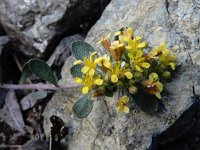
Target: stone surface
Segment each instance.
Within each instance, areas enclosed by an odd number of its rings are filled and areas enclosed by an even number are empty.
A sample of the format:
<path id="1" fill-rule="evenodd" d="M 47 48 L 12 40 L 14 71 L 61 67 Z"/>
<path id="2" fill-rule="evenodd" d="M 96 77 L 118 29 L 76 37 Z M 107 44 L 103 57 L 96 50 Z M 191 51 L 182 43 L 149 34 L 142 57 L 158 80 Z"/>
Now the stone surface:
<path id="1" fill-rule="evenodd" d="M 71 53 L 70 49 L 72 42 L 79 41 L 77 40 L 83 41 L 84 39 L 84 37 L 78 34 L 74 34 L 76 35 L 69 36 L 64 38 L 59 44 L 56 48 L 54 52 L 51 56 L 47 62 L 49 66 L 52 66 L 54 64 L 57 66 L 61 66 L 66 59 L 67 58 L 69 57 Z"/>
<path id="2" fill-rule="evenodd" d="M 97 50 L 102 49 L 95 44 L 100 38 L 125 26 L 132 26 L 135 30 L 135 35 L 141 35 L 149 44 L 149 48 L 157 45 L 162 41 L 166 41 L 168 47 L 176 53 L 179 61 L 176 73 L 172 77 L 172 81 L 166 84 L 162 99 L 165 105 L 165 111 L 154 115 L 149 115 L 136 108 L 127 115 L 125 114 L 116 114 L 113 106 L 118 98 L 117 94 L 112 98 L 102 97 L 94 101 L 94 108 L 89 116 L 84 119 L 77 119 L 72 113 L 72 106 L 73 104 L 79 96 L 77 90 L 65 92 L 57 92 L 47 106 L 44 113 L 46 134 L 48 134 L 50 130 L 48 118 L 52 115 L 56 115 L 62 118 L 66 124 L 66 125 L 71 127 L 71 133 L 69 137 L 67 137 L 64 143 L 70 149 L 76 150 L 80 149 L 89 150 L 108 150 L 112 149 L 117 150 L 145 150 L 149 148 L 152 142 L 152 137 L 162 132 L 171 126 L 183 112 L 189 108 L 195 100 L 191 98 L 199 93 L 200 86 L 198 81 L 199 77 L 200 65 L 199 61 L 200 51 L 199 53 L 200 45 L 199 38 L 200 33 L 199 29 L 200 17 L 200 2 L 197 0 L 185 0 L 181 1 L 175 0 L 143 0 L 128 0 L 124 1 L 118 0 L 112 0 L 110 4 L 107 7 L 99 21 L 96 23 L 87 35 L 86 41 L 95 46 Z M 73 80 L 69 72 L 69 68 L 72 64 L 74 58 L 70 57 L 66 62 L 63 68 L 60 83 L 65 84 Z"/>
<path id="3" fill-rule="evenodd" d="M 40 54 L 37 52 L 42 52 L 50 45 L 49 49 L 51 49 L 61 37 L 58 35 L 67 33 L 69 34 L 74 32 L 73 29 L 77 26 L 81 25 L 85 20 L 90 21 L 95 15 L 99 16 L 106 5 L 108 4 L 109 0 L 92 0 L 94 1 L 88 0 L 27 0 L 14 0 L 16 1 L 8 0 L 1 0 L 0 7 L 0 21 L 5 30 L 9 37 L 18 43 L 21 49 L 25 54 L 29 55 L 34 55 L 38 56 Z"/>
<path id="4" fill-rule="evenodd" d="M 200 104 L 199 97 L 194 97 L 197 101 L 186 111 L 182 114 L 180 118 L 168 129 L 161 134 L 157 135 L 154 139 L 153 137 L 152 149 L 159 150 L 199 150 L 200 146 L 200 129 L 199 131 L 200 125 Z"/>

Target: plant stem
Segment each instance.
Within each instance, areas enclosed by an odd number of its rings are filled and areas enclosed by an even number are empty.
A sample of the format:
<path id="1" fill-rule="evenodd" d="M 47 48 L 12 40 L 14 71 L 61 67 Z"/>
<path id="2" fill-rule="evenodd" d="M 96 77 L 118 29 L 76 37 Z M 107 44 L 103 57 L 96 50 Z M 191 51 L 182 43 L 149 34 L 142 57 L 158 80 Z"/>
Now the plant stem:
<path id="1" fill-rule="evenodd" d="M 0 88 L 8 89 L 23 90 L 40 90 L 38 89 L 43 90 L 60 90 L 58 89 L 66 90 L 74 88 L 77 88 L 81 86 L 78 84 L 71 83 L 66 85 L 60 85 L 56 86 L 52 84 L 46 84 L 38 83 L 36 84 L 4 84 L 0 85 Z"/>

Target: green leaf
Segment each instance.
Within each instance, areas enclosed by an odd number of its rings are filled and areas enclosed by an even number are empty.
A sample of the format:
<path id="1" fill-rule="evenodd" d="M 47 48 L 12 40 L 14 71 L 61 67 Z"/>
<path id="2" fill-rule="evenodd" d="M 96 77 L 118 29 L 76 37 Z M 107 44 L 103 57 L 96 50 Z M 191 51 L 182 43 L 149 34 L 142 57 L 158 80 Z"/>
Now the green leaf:
<path id="1" fill-rule="evenodd" d="M 144 111 L 144 112 L 152 114 L 153 113 L 157 111 L 158 109 L 158 101 L 160 100 L 153 95 L 151 95 L 143 91 L 143 89 L 141 89 L 135 94 L 130 94 L 134 101 L 136 105 Z"/>
<path id="2" fill-rule="evenodd" d="M 78 42 L 73 42 L 72 45 L 72 53 L 77 60 L 81 60 L 79 59 L 83 60 L 84 57 L 89 57 L 90 53 L 90 52 L 94 52 L 95 51 L 93 47 L 89 44 L 83 41 L 76 41 Z"/>
<path id="3" fill-rule="evenodd" d="M 82 77 L 82 72 L 81 71 L 82 65 L 80 64 L 76 65 L 75 65 L 70 68 L 70 71 L 71 73 L 74 78 L 77 77 Z"/>
<path id="4" fill-rule="evenodd" d="M 87 117 L 90 113 L 93 107 L 93 101 L 91 100 L 87 97 L 83 97 L 81 98 L 74 104 L 73 109 L 74 114 L 79 118 L 83 118 Z"/>
<path id="5" fill-rule="evenodd" d="M 36 92 L 31 94 L 31 98 L 33 98 L 35 100 L 42 99 L 46 97 L 47 96 L 47 92 L 43 90 L 40 90 Z"/>
<path id="6" fill-rule="evenodd" d="M 52 71 L 50 67 L 42 60 L 38 59 L 31 59 L 29 62 L 29 68 L 31 69 L 32 73 L 34 73 L 39 77 L 42 79 L 54 84 L 55 85 L 57 85 L 57 83 L 54 76 Z"/>
<path id="7" fill-rule="evenodd" d="M 27 77 L 31 75 L 31 71 L 29 67 L 29 61 L 25 63 L 22 69 L 22 73 L 19 83 L 22 84 L 26 81 Z"/>

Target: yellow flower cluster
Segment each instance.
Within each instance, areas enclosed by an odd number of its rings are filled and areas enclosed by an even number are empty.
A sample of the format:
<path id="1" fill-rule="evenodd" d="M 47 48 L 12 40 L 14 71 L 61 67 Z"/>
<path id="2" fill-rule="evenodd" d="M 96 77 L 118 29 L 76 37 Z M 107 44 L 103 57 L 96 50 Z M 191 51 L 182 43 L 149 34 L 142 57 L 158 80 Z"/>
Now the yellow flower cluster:
<path id="1" fill-rule="evenodd" d="M 163 76 L 169 78 L 171 70 L 175 70 L 176 58 L 172 51 L 167 48 L 165 43 L 161 42 L 159 46 L 156 46 L 146 54 L 143 49 L 147 48 L 148 44 L 142 40 L 141 36 L 134 36 L 133 28 L 127 27 L 120 30 L 114 33 L 115 39 L 116 40 L 112 41 L 110 39 L 111 34 L 109 34 L 98 42 L 98 44 L 101 44 L 104 48 L 106 50 L 107 54 L 100 56 L 95 52 L 90 54 L 89 58 L 86 57 L 82 60 L 78 60 L 73 64 L 81 64 L 82 66 L 81 72 L 83 73 L 81 78 L 76 77 L 74 81 L 82 85 L 81 90 L 83 94 L 87 94 L 89 92 L 93 93 L 93 96 L 100 95 L 106 95 L 106 91 L 114 92 L 117 87 L 127 90 L 131 94 L 136 94 L 138 90 L 142 90 L 147 93 L 155 96 L 161 100 L 161 93 L 163 90 L 163 85 L 161 82 Z M 128 106 L 126 106 L 129 100 L 127 96 L 123 96 L 116 104 L 116 108 L 118 112 L 123 111 L 126 113 L 130 112 Z"/>

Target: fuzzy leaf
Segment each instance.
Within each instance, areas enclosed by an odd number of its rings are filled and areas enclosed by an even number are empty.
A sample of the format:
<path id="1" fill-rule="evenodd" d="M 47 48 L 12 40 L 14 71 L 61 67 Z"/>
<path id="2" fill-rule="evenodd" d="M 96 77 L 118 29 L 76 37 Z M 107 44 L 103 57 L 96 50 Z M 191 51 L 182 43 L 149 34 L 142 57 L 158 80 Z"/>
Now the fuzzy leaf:
<path id="1" fill-rule="evenodd" d="M 46 97 L 47 96 L 47 92 L 42 90 L 40 90 L 36 92 L 31 94 L 31 98 L 33 98 L 35 100 L 42 99 Z"/>
<path id="2" fill-rule="evenodd" d="M 154 96 L 144 92 L 141 88 L 136 94 L 131 94 L 131 96 L 134 100 L 135 104 L 145 112 L 148 113 L 152 114 L 153 113 L 157 111 L 158 109 L 158 103 L 159 99 Z"/>
<path id="3" fill-rule="evenodd" d="M 93 107 L 93 101 L 91 100 L 87 97 L 83 97 L 81 98 L 74 104 L 73 109 L 74 114 L 79 118 L 83 118 L 87 117 L 90 113 Z"/>
<path id="4" fill-rule="evenodd" d="M 82 72 L 81 71 L 82 65 L 78 64 L 79 65 L 75 65 L 70 68 L 70 71 L 73 77 L 73 78 L 78 77 L 82 77 Z"/>
<path id="5" fill-rule="evenodd" d="M 29 67 L 29 61 L 25 63 L 22 69 L 22 74 L 20 80 L 20 84 L 23 84 L 26 80 L 27 77 L 31 75 L 31 71 Z"/>
<path id="6" fill-rule="evenodd" d="M 89 57 L 90 53 L 90 52 L 94 52 L 95 51 L 93 47 L 89 44 L 83 41 L 76 41 L 78 42 L 73 42 L 72 44 L 72 48 L 71 50 L 74 57 L 78 60 L 81 60 L 79 59 L 83 60 L 84 57 Z"/>
<path id="7" fill-rule="evenodd" d="M 57 83 L 54 76 L 52 71 L 50 67 L 42 60 L 38 59 L 31 59 L 29 62 L 29 66 L 32 72 L 34 73 L 42 79 L 54 84 L 55 85 L 57 85 Z"/>

